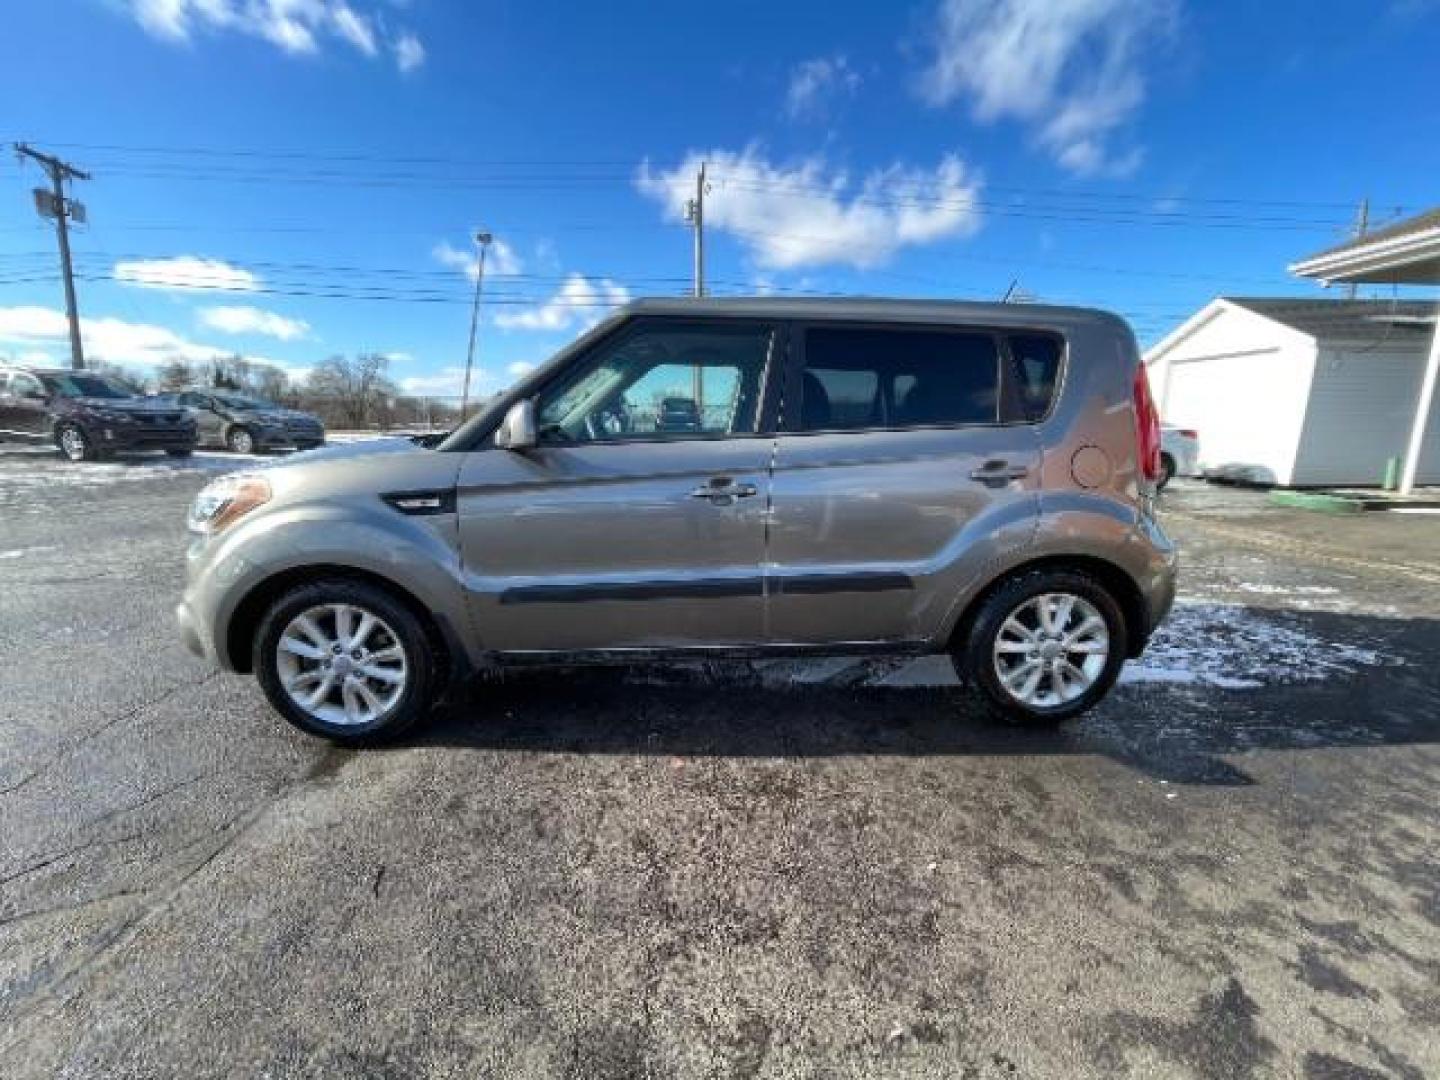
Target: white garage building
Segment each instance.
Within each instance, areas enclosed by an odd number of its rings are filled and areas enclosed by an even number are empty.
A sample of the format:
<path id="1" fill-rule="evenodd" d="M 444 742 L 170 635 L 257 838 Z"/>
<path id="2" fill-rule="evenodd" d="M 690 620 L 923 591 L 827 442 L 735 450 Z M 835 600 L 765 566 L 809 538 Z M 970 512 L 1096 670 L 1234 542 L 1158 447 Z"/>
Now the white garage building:
<path id="1" fill-rule="evenodd" d="M 1199 431 L 1199 466 L 1204 473 L 1282 486 L 1380 485 L 1388 459 L 1405 455 L 1435 321 L 1435 304 L 1418 302 L 1218 297 L 1145 354 L 1151 386 L 1165 423 Z M 1417 463 L 1417 483 L 1440 484 L 1440 401 L 1437 397 Z"/>

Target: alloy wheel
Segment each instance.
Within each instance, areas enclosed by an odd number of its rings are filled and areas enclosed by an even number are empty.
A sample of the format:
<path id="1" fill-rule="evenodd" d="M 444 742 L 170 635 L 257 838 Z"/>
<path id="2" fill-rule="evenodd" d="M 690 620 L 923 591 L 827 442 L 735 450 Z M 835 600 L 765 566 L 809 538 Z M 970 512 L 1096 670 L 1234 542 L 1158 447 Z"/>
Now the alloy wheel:
<path id="1" fill-rule="evenodd" d="M 282 688 L 291 701 L 311 718 L 337 727 L 359 727 L 373 725 L 400 701 L 409 680 L 409 663 L 403 645 L 392 627 L 377 615 L 355 604 L 333 603 L 311 607 L 290 621 L 276 644 L 276 666 Z"/>
<path id="2" fill-rule="evenodd" d="M 88 448 L 84 434 L 79 429 L 72 426 L 67 426 L 61 430 L 59 442 L 62 451 L 70 461 L 82 461 Z"/>
<path id="3" fill-rule="evenodd" d="M 1095 685 L 1105 669 L 1110 649 L 1110 637 L 1105 619 L 1090 601 L 1070 593 L 1056 592 L 1033 596 L 1016 607 L 1003 621 L 993 644 L 993 663 L 999 683 L 1010 696 L 1027 707 L 1042 708 L 1063 705 L 1078 698 Z"/>

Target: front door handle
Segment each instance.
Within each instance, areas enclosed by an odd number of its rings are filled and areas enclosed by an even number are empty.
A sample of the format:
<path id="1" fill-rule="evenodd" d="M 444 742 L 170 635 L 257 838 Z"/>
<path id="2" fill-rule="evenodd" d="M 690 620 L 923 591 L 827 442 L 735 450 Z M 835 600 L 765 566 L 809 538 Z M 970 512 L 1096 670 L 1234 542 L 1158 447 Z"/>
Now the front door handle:
<path id="1" fill-rule="evenodd" d="M 758 488 L 752 483 L 737 483 L 729 476 L 718 476 L 690 492 L 690 497 L 709 499 L 714 506 L 726 506 L 732 504 L 735 499 L 751 497 L 758 494 Z"/>
<path id="2" fill-rule="evenodd" d="M 1000 487 L 1012 481 L 1022 479 L 1028 475 L 1028 468 L 1021 465 L 1013 465 L 1003 460 L 990 460 L 969 473 L 972 479 L 993 487 Z"/>

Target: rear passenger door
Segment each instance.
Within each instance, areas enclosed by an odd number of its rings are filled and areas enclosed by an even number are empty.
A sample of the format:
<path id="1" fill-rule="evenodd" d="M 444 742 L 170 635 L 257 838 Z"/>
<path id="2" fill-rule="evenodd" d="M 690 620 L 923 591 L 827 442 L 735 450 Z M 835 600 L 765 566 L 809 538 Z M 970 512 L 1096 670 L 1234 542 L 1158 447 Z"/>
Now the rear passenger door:
<path id="1" fill-rule="evenodd" d="M 981 328 L 816 323 L 794 327 L 776 451 L 766 572 L 768 636 L 777 645 L 925 641 L 940 631 L 959 593 L 999 555 L 1031 541 L 1036 523 L 1040 443 L 1031 421 L 1053 388 L 1061 345 L 1053 338 L 1049 384 L 1027 389 L 1005 334 Z"/>
<path id="2" fill-rule="evenodd" d="M 214 410 L 214 403 L 205 395 L 192 392 L 185 392 L 180 395 L 179 402 L 196 421 L 198 440 L 205 444 L 218 444 L 222 439 L 221 420 Z"/>

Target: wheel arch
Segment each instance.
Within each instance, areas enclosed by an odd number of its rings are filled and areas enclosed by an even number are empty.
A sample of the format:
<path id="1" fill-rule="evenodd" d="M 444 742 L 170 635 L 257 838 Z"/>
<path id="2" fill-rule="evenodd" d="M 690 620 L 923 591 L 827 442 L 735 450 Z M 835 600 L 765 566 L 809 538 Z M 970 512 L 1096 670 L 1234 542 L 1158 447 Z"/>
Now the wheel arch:
<path id="1" fill-rule="evenodd" d="M 261 580 L 246 593 L 231 615 L 225 630 L 225 651 L 232 669 L 246 674 L 253 670 L 252 649 L 256 634 L 266 611 L 284 594 L 297 586 L 323 580 L 345 580 L 364 584 L 380 589 L 408 608 L 420 622 L 436 651 L 436 661 L 443 685 L 458 676 L 463 649 L 429 607 L 412 592 L 386 576 L 366 569 L 337 564 L 310 564 L 281 570 Z"/>
<path id="2" fill-rule="evenodd" d="M 1007 567 L 978 589 L 965 605 L 947 640 L 952 649 L 965 640 L 983 603 L 1007 582 L 1018 576 L 1037 570 L 1065 570 L 1083 573 L 1096 579 L 1115 599 L 1125 620 L 1127 657 L 1137 658 L 1143 650 L 1151 629 L 1149 610 L 1138 582 L 1126 570 L 1115 563 L 1097 556 L 1081 554 L 1051 554 L 1038 557 Z"/>

